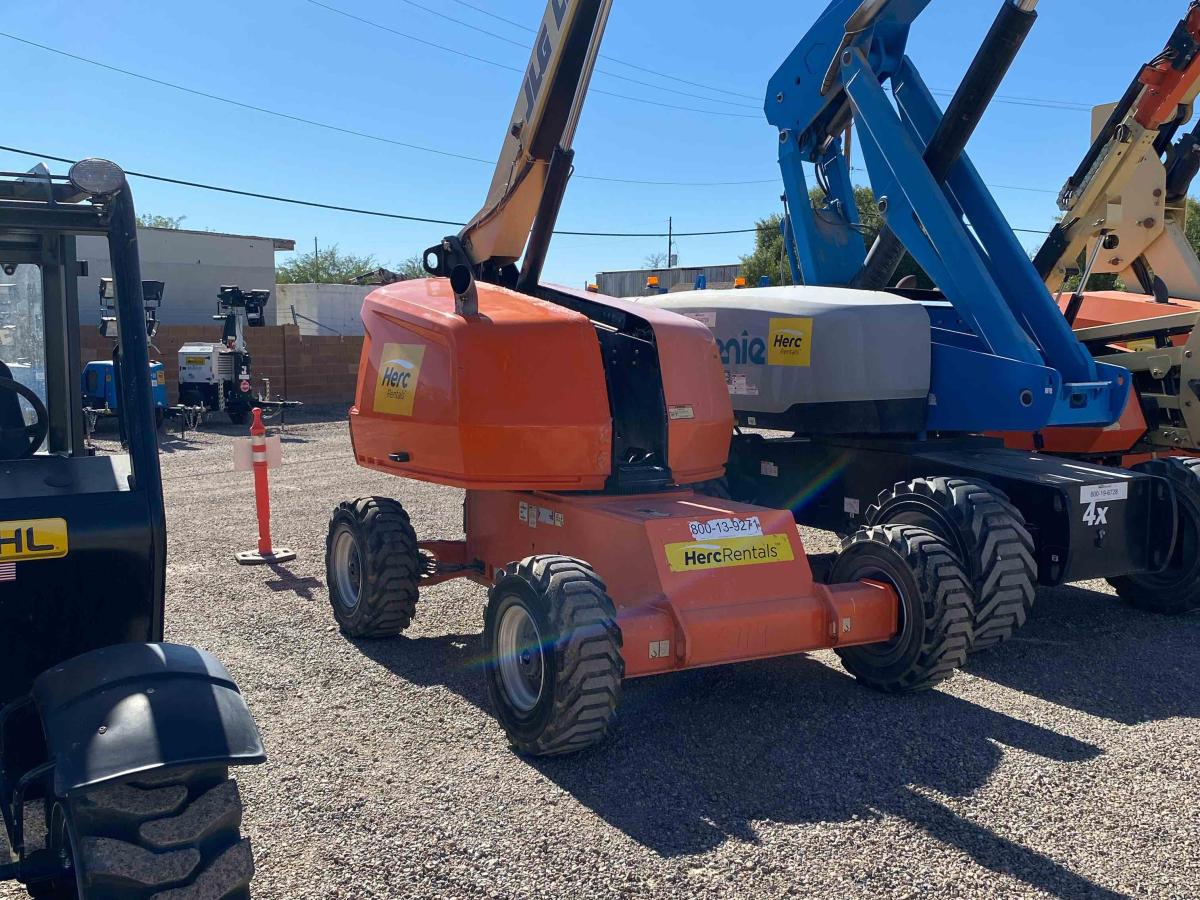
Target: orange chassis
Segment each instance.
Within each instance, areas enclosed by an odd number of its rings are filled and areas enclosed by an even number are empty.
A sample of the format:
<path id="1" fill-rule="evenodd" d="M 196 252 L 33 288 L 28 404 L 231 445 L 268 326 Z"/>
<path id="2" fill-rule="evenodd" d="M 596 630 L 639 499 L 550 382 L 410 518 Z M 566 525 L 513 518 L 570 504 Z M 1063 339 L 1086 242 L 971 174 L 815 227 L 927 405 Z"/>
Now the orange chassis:
<path id="1" fill-rule="evenodd" d="M 467 540 L 424 542 L 419 546 L 436 557 L 442 573 L 428 577 L 427 585 L 464 576 L 486 587 L 493 584 L 500 569 L 514 561 L 537 554 L 565 554 L 589 562 L 605 582 L 619 614 L 626 678 L 832 648 L 889 641 L 897 633 L 898 599 L 892 587 L 869 581 L 829 586 L 816 584 L 791 514 L 698 495 L 690 491 L 638 496 L 567 495 L 548 493 L 468 491 L 466 497 Z M 710 547 L 726 548 L 693 536 L 692 523 L 755 519 L 761 524 L 761 536 L 747 536 L 744 559 L 719 558 Z"/>

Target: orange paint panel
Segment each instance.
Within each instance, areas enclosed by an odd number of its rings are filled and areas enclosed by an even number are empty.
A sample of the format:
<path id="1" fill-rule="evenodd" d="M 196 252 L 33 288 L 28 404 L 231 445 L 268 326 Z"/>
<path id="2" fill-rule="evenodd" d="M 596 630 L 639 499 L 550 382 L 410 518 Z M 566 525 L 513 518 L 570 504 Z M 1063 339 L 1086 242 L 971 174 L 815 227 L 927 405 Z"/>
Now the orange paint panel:
<path id="1" fill-rule="evenodd" d="M 479 284 L 480 316 L 469 320 L 454 314 L 454 299 L 447 279 L 428 279 L 388 285 L 370 294 L 363 305 L 366 332 L 356 403 L 351 413 L 351 433 L 358 461 L 364 466 L 428 481 L 468 488 L 510 489 L 597 490 L 603 487 L 610 470 L 612 430 L 604 371 L 594 330 L 586 316 L 492 285 Z"/>
<path id="2" fill-rule="evenodd" d="M 663 389 L 668 409 L 668 462 L 678 484 L 691 484 L 722 477 L 727 459 L 734 422 L 734 415 L 717 346 L 708 327 L 692 319 L 652 307 L 557 286 L 555 290 L 594 302 L 599 298 L 608 306 L 628 312 L 647 321 L 654 330 L 662 374 Z"/>
<path id="3" fill-rule="evenodd" d="M 1108 427 L 1053 427 L 1044 429 L 1040 434 L 1042 441 L 1041 451 L 1071 455 L 1116 455 L 1126 453 L 1142 439 L 1148 428 L 1141 406 L 1131 384 L 1129 400 L 1119 420 Z M 1003 438 L 1006 448 L 1033 451 L 1038 450 L 1033 434 L 1028 432 L 993 435 Z"/>
<path id="4" fill-rule="evenodd" d="M 895 634 L 897 600 L 890 588 L 866 583 L 828 588 L 815 583 L 790 513 L 702 497 L 689 492 L 629 497 L 486 492 L 470 491 L 467 500 L 468 557 L 484 561 L 488 577 L 507 564 L 535 554 L 566 554 L 589 562 L 605 582 L 616 605 L 623 634 L 627 677 L 885 640 Z M 713 532 L 696 536 L 694 529 Z"/>

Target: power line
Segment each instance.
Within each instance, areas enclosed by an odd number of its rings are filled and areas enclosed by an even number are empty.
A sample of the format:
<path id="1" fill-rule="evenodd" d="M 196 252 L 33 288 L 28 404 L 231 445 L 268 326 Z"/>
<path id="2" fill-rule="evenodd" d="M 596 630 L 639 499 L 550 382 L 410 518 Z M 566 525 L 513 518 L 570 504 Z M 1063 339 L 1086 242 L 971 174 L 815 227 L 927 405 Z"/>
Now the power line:
<path id="1" fill-rule="evenodd" d="M 596 72 L 603 75 L 629 83 L 686 97 L 748 109 L 761 110 L 761 104 L 748 104 L 735 101 L 723 100 L 660 85 L 623 75 L 597 67 Z M 412 0 L 400 0 L 400 2 L 457 25 L 530 52 L 533 48 L 524 42 L 512 39 L 457 18 Z M 347 15 L 344 11 L 315 0 L 306 0 L 312 4 L 340 14 Z M 383 28 L 379 23 L 371 22 L 372 27 Z"/>
<path id="2" fill-rule="evenodd" d="M 617 58 L 601 52 L 600 58 L 649 74 L 679 83 L 719 93 L 751 100 L 759 101 L 762 97 L 734 91 L 681 78 Z M 459 5 L 473 10 L 483 15 L 510 25 L 530 33 L 536 33 L 536 30 L 523 23 L 506 18 L 474 4 L 460 0 L 451 0 Z"/>
<path id="3" fill-rule="evenodd" d="M 406 33 L 386 25 L 328 5 L 317 0 L 305 0 L 310 4 L 323 8 L 334 13 L 414 42 L 464 58 L 516 73 L 524 76 L 525 70 Z M 691 112 L 714 116 L 751 119 L 759 119 L 757 115 L 710 110 L 673 104 L 621 94 L 593 87 L 592 92 L 632 102 L 681 111 Z"/>
<path id="4" fill-rule="evenodd" d="M 102 62 L 1 31 L 0 36 L 58 56 L 184 93 L 265 115 L 334 132 L 430 154 L 493 166 L 495 161 L 370 133 L 276 110 L 194 88 Z M 584 180 L 646 186 L 677 186 L 681 187 L 738 186 L 771 183 L 776 179 L 765 179 L 753 181 L 683 181 L 636 179 L 580 174 L 576 178 Z"/>
<path id="5" fill-rule="evenodd" d="M 425 217 L 330 204 L 243 190 L 130 170 L 126 170 L 127 175 L 147 180 L 180 186 L 305 207 L 429 224 L 463 227 L 467 223 L 430 217 Z M 563 236 L 607 238 L 661 238 L 670 236 L 668 232 L 597 232 L 566 230 L 556 230 L 554 235 Z M 687 232 L 671 232 L 674 237 L 706 237 L 758 233 L 758 226 L 750 228 Z M 47 160 L 73 165 L 76 161 L 69 158 L 30 150 L 0 145 L 0 150 L 41 160 Z M 1013 228 L 1016 233 L 1049 234 L 1048 230 Z"/>
<path id="6" fill-rule="evenodd" d="M 305 207 L 429 224 L 463 227 L 465 222 L 403 214 L 324 203 L 251 191 L 129 170 L 125 170 L 127 175 L 147 180 L 180 186 Z M 668 232 L 643 233 L 633 232 L 601 232 L 566 230 L 559 230 L 554 233 L 561 236 L 608 238 L 651 238 L 668 237 Z M 18 148 L 0 145 L 0 151 L 5 151 L 41 160 L 47 160 L 73 165 L 76 161 L 66 157 Z M 756 232 L 755 228 L 682 233 L 675 236 L 694 237 L 728 235 Z"/>
<path id="7" fill-rule="evenodd" d="M 995 101 L 1017 105 L 1069 111 L 1091 111 L 1093 106 L 1077 102 L 997 94 L 994 98 Z M 712 91 L 719 92 L 750 100 L 761 100 L 758 96 L 735 92 L 679 78 L 645 67 L 615 58 L 606 54 L 601 54 L 601 58 L 660 77 Z M 535 29 L 530 28 L 525 24 L 506 18 L 465 0 L 451 0 L 459 5 L 473 10 L 483 15 L 513 26 L 527 32 L 535 33 Z M 932 91 L 936 95 L 951 96 L 956 92 L 949 90 L 941 89 Z M 459 23 L 478 31 L 483 31 L 466 23 Z M 500 38 L 514 44 L 509 38 Z M 408 0 L 401 0 L 416 5 Z"/>

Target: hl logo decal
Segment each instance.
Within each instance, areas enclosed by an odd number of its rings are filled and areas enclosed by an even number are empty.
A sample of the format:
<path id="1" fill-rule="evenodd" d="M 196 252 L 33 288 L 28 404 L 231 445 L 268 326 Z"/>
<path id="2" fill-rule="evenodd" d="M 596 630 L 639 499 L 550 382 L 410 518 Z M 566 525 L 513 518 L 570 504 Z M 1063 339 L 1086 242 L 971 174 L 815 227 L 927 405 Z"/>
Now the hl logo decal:
<path id="1" fill-rule="evenodd" d="M 788 537 L 782 533 L 769 535 L 733 538 L 710 541 L 667 544 L 665 549 L 670 571 L 677 573 L 740 566 L 756 565 L 792 561 L 794 557 Z"/>
<path id="2" fill-rule="evenodd" d="M 808 367 L 811 365 L 811 349 L 813 329 L 813 320 L 809 318 L 772 318 L 770 322 L 767 359 L 768 365 Z"/>
<path id="3" fill-rule="evenodd" d="M 68 532 L 67 523 L 63 518 L 52 519 L 20 520 L 0 522 L 0 563 L 65 557 L 68 553 Z"/>
<path id="4" fill-rule="evenodd" d="M 418 387 L 425 345 L 386 344 L 384 348 L 379 370 L 379 378 L 376 388 L 374 407 L 375 412 L 393 415 L 412 416 L 416 391 Z"/>

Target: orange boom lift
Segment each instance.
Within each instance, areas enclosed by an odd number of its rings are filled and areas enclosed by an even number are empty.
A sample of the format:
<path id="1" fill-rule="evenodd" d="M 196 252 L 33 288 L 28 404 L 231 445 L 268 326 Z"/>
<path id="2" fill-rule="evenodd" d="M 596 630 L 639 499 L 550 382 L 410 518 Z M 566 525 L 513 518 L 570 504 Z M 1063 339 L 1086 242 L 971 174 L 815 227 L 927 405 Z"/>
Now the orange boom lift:
<path id="1" fill-rule="evenodd" d="M 837 555 L 828 585 L 817 584 L 790 512 L 701 496 L 684 486 L 722 477 L 734 418 L 718 353 L 708 328 L 687 318 L 597 295 L 541 285 L 541 270 L 572 165 L 571 146 L 612 0 L 550 0 L 486 203 L 462 232 L 426 252 L 429 279 L 387 285 L 367 297 L 363 310 L 366 335 L 350 429 L 358 464 L 390 474 L 465 489 L 464 540 L 418 540 L 406 511 L 394 499 L 366 498 L 340 504 L 332 517 L 326 544 L 332 609 L 344 633 L 354 637 L 388 637 L 410 625 L 421 586 L 464 577 L 489 588 L 484 639 L 488 693 L 513 746 L 531 755 L 570 752 L 602 740 L 610 725 L 624 679 L 834 647 L 857 679 L 885 691 L 908 691 L 931 687 L 964 661 L 972 638 L 973 599 L 960 562 L 940 539 L 919 527 L 864 528 Z"/>

